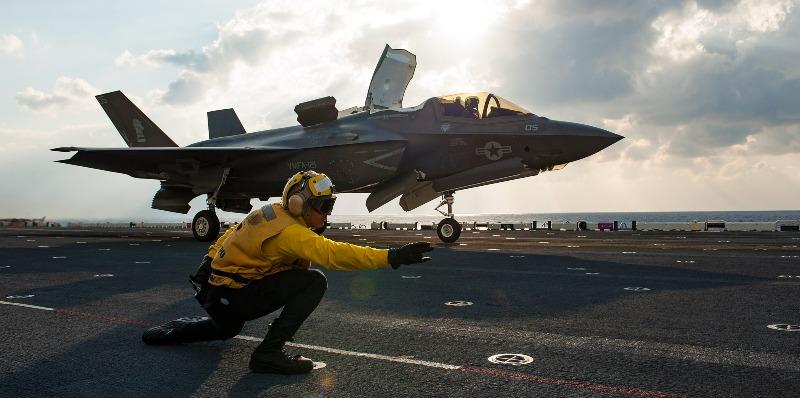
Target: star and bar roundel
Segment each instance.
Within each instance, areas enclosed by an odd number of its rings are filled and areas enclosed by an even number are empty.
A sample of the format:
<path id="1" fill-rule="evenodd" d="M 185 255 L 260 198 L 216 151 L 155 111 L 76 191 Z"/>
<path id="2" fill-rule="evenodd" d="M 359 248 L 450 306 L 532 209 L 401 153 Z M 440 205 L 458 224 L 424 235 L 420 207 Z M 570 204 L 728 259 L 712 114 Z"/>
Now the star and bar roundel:
<path id="1" fill-rule="evenodd" d="M 488 159 L 493 161 L 501 159 L 505 154 L 510 154 L 512 151 L 510 146 L 504 146 L 499 143 L 495 141 L 489 141 L 482 147 L 477 147 L 475 150 L 476 155 L 480 156 L 484 156 Z"/>

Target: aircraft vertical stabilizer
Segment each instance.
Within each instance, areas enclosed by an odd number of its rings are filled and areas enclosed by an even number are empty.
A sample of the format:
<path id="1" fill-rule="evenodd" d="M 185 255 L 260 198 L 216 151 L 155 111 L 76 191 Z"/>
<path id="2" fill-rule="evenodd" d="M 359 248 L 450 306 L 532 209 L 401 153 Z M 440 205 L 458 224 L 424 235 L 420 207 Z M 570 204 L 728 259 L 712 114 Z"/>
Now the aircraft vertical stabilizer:
<path id="1" fill-rule="evenodd" d="M 173 141 L 154 123 L 120 91 L 115 91 L 104 94 L 97 95 L 96 98 L 129 147 L 178 147 L 178 145 Z"/>
<path id="2" fill-rule="evenodd" d="M 207 112 L 208 123 L 209 139 L 213 139 L 218 138 L 236 135 L 245 134 L 246 132 L 240 120 L 233 109 L 231 108 Z"/>

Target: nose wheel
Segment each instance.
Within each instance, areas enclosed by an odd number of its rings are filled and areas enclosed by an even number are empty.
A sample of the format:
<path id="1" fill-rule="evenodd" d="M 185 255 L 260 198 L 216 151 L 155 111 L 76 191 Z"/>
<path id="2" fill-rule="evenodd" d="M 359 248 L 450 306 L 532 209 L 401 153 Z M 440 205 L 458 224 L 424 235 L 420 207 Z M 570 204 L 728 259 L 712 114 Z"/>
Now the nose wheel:
<path id="1" fill-rule="evenodd" d="M 445 191 L 442 197 L 442 202 L 434 209 L 439 212 L 444 216 L 447 217 L 439 222 L 437 228 L 437 234 L 440 239 L 441 240 L 446 243 L 452 243 L 458 240 L 459 237 L 462 230 L 461 224 L 454 219 L 452 208 L 454 201 L 454 196 L 455 191 Z M 447 204 L 447 213 L 439 209 L 439 208 Z"/>
<path id="2" fill-rule="evenodd" d="M 455 219 L 451 218 L 445 218 L 438 223 L 437 230 L 437 234 L 442 241 L 446 243 L 452 243 L 456 241 L 460 236 L 461 231 L 462 227 Z"/>

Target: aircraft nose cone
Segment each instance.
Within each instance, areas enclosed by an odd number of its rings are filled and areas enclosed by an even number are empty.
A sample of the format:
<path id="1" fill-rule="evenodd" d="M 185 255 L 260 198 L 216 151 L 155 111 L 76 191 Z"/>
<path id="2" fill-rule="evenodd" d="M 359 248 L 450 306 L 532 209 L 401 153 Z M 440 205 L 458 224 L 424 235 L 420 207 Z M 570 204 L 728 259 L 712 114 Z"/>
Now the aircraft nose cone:
<path id="1" fill-rule="evenodd" d="M 604 129 L 592 126 L 585 126 L 592 132 L 597 135 L 606 137 L 611 138 L 616 138 L 616 141 L 625 137 L 622 136 L 614 133 Z"/>
<path id="2" fill-rule="evenodd" d="M 611 132 L 597 127 L 586 126 L 593 130 L 596 136 L 604 140 L 608 141 L 607 147 L 623 139 L 624 137 L 620 135 Z"/>
<path id="3" fill-rule="evenodd" d="M 611 132 L 597 127 L 577 123 L 558 121 L 551 122 L 545 134 L 551 135 L 557 138 L 562 144 L 563 153 L 572 161 L 586 157 L 598 152 L 624 138 L 623 136 Z"/>
<path id="4" fill-rule="evenodd" d="M 585 155 L 587 156 L 598 152 L 610 146 L 624 138 L 623 136 L 611 132 L 603 129 L 591 126 L 584 126 L 584 135 L 580 141 L 584 141 Z"/>

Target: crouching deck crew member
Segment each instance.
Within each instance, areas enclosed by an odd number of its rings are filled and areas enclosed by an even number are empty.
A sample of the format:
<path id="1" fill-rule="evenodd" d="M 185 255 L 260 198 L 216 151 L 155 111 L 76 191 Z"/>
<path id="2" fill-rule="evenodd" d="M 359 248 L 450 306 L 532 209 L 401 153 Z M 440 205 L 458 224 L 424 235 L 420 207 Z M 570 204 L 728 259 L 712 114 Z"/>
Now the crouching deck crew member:
<path id="1" fill-rule="evenodd" d="M 196 296 L 210 317 L 178 319 L 144 331 L 142 338 L 146 344 L 159 345 L 230 339 L 240 332 L 245 322 L 259 318 L 283 308 L 279 315 L 272 323 L 263 341 L 251 355 L 249 366 L 252 372 L 290 374 L 310 372 L 313 362 L 300 356 L 288 356 L 284 351 L 285 342 L 290 341 L 306 319 L 317 307 L 327 288 L 327 280 L 322 272 L 309 268 L 310 262 L 334 270 L 366 270 L 424 262 L 430 259 L 423 254 L 433 249 L 428 242 L 418 242 L 391 249 L 379 249 L 334 241 L 321 236 L 336 199 L 333 185 L 327 175 L 305 170 L 292 176 L 285 185 L 280 203 L 266 205 L 251 212 L 242 222 L 231 227 L 212 245 L 192 281 L 198 291 Z"/>

